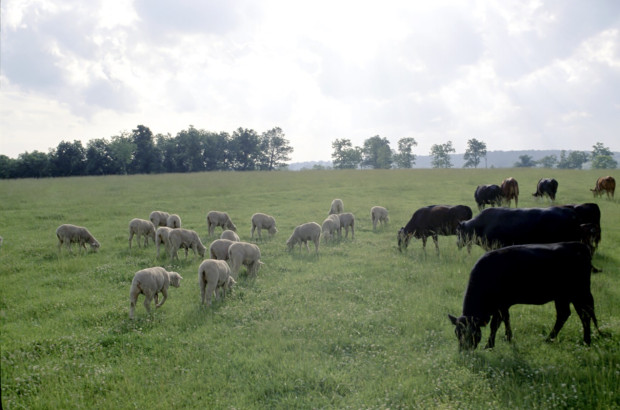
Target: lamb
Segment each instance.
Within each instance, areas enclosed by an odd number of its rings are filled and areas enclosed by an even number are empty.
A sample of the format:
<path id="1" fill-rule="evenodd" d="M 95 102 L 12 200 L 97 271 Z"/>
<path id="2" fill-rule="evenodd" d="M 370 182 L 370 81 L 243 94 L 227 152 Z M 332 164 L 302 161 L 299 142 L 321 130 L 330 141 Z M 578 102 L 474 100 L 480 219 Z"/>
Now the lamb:
<path id="1" fill-rule="evenodd" d="M 255 244 L 244 242 L 233 242 L 230 246 L 228 251 L 231 267 L 232 275 L 235 280 L 238 276 L 241 265 L 247 266 L 247 274 L 250 276 L 255 277 L 263 262 L 260 261 L 261 255 L 259 247 Z"/>
<path id="2" fill-rule="evenodd" d="M 301 243 L 305 244 L 309 253 L 308 241 L 314 242 L 316 254 L 318 256 L 319 243 L 321 232 L 321 227 L 318 223 L 314 222 L 310 222 L 302 224 L 296 227 L 286 243 L 289 251 L 293 249 L 293 247 L 298 243 L 301 252 Z"/>
<path id="3" fill-rule="evenodd" d="M 321 229 L 323 238 L 327 242 L 334 237 L 337 232 L 339 239 L 341 236 L 340 219 L 338 215 L 332 214 L 327 217 L 323 222 Z"/>
<path id="4" fill-rule="evenodd" d="M 375 231 L 379 222 L 383 228 L 385 226 L 388 224 L 389 220 L 388 210 L 381 206 L 373 206 L 371 209 L 371 218 L 373 226 L 373 231 Z"/>
<path id="5" fill-rule="evenodd" d="M 355 216 L 351 213 L 342 213 L 338 215 L 340 220 L 340 227 L 345 229 L 345 238 L 349 237 L 348 236 L 349 230 L 350 227 L 352 235 L 352 239 L 354 239 L 354 234 Z"/>
<path id="6" fill-rule="evenodd" d="M 236 282 L 231 275 L 231 270 L 229 266 L 225 261 L 219 260 L 207 259 L 202 262 L 198 270 L 198 275 L 201 294 L 201 303 L 211 305 L 211 299 L 214 292 L 216 301 L 217 301 L 221 290 L 222 296 L 222 300 L 225 296 L 227 291 L 230 291 Z"/>
<path id="7" fill-rule="evenodd" d="M 276 227 L 275 219 L 271 216 L 261 213 L 255 213 L 251 218 L 252 227 L 251 232 L 251 238 L 255 237 L 254 236 L 254 232 L 257 228 L 258 237 L 262 239 L 261 232 L 262 229 L 267 229 L 271 236 L 275 235 L 278 231 Z"/>
<path id="8" fill-rule="evenodd" d="M 214 211 L 210 211 L 207 215 L 207 222 L 208 232 L 209 236 L 213 236 L 215 227 L 219 226 L 224 229 L 228 229 L 236 232 L 237 228 L 233 223 L 228 214 L 224 212 Z"/>
<path id="9" fill-rule="evenodd" d="M 178 251 L 182 246 L 185 250 L 185 256 L 187 259 L 188 251 L 191 248 L 194 252 L 195 256 L 197 252 L 202 257 L 204 257 L 206 251 L 206 247 L 202 243 L 197 233 L 192 230 L 181 228 L 176 229 L 172 229 L 169 233 L 168 237 L 169 241 L 168 249 L 171 259 L 178 259 Z"/>
<path id="10" fill-rule="evenodd" d="M 165 302 L 167 298 L 169 285 L 179 288 L 182 277 L 176 272 L 170 272 L 161 267 L 151 267 L 136 272 L 132 281 L 130 292 L 130 310 L 129 315 L 130 319 L 134 319 L 135 306 L 139 295 L 142 294 L 145 296 L 144 306 L 150 315 L 150 303 L 153 298 L 156 304 L 156 308 L 161 307 Z M 164 296 L 160 303 L 158 301 L 158 292 Z"/>
<path id="11" fill-rule="evenodd" d="M 224 230 L 220 236 L 220 239 L 227 239 L 232 241 L 236 241 L 236 242 L 240 241 L 240 239 L 236 232 L 235 232 L 231 230 Z"/>
<path id="12" fill-rule="evenodd" d="M 170 216 L 169 213 L 161 211 L 154 211 L 150 213 L 149 219 L 153 224 L 155 227 L 162 226 L 166 226 L 168 217 Z"/>
<path id="13" fill-rule="evenodd" d="M 234 241 L 226 239 L 218 239 L 213 241 L 210 245 L 209 250 L 211 259 L 224 260 L 229 260 L 228 253 L 229 247 L 234 243 L 239 241 Z"/>
<path id="14" fill-rule="evenodd" d="M 155 227 L 152 222 L 143 219 L 135 218 L 130 221 L 129 226 L 129 250 L 132 246 L 132 241 L 135 234 L 137 237 L 138 246 L 140 247 L 140 237 L 144 235 L 144 246 L 147 247 L 149 236 L 155 243 L 156 239 L 156 232 Z"/>
<path id="15" fill-rule="evenodd" d="M 56 235 L 58 239 L 58 251 L 60 254 L 61 246 L 65 243 L 69 252 L 72 252 L 71 247 L 71 243 L 77 243 L 81 254 L 82 248 L 86 249 L 86 243 L 90 244 L 92 250 L 96 251 L 100 248 L 100 244 L 88 230 L 87 228 L 70 224 L 63 224 L 58 227 L 56 231 Z"/>
<path id="16" fill-rule="evenodd" d="M 341 199 L 334 199 L 331 204 L 331 209 L 330 207 L 329 215 L 334 214 L 339 214 L 343 212 L 344 212 L 344 208 L 343 203 Z"/>
<path id="17" fill-rule="evenodd" d="M 163 226 L 157 228 L 155 236 L 155 242 L 157 250 L 157 258 L 159 258 L 160 254 L 160 246 L 162 243 L 166 247 L 166 251 L 168 252 L 169 242 L 169 234 L 172 229 L 172 228 L 167 227 Z"/>
<path id="18" fill-rule="evenodd" d="M 181 228 L 181 218 L 176 214 L 172 214 L 167 218 L 166 222 L 166 226 L 174 229 L 177 228 Z"/>

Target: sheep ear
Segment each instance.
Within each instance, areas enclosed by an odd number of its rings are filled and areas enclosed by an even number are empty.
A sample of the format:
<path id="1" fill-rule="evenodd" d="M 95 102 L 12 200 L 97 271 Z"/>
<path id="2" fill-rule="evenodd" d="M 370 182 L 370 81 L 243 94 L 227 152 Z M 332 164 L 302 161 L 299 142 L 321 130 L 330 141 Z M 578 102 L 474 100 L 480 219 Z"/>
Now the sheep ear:
<path id="1" fill-rule="evenodd" d="M 453 325 L 457 326 L 457 318 L 454 316 L 450 314 L 448 314 L 448 316 Z"/>

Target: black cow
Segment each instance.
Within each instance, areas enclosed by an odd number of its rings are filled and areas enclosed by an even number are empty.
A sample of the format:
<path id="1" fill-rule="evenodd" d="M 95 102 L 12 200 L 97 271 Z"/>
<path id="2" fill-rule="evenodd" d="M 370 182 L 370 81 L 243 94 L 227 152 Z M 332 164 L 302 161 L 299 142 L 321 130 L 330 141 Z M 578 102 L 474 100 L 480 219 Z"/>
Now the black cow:
<path id="1" fill-rule="evenodd" d="M 581 204 L 570 204 L 559 206 L 575 210 L 580 223 L 584 225 L 583 228 L 591 231 L 592 248 L 596 249 L 601 239 L 601 224 L 600 226 L 601 212 L 599 206 L 595 203 L 585 203 Z"/>
<path id="2" fill-rule="evenodd" d="M 399 251 L 408 246 L 409 241 L 412 236 L 423 241 L 423 247 L 425 251 L 427 237 L 431 236 L 436 246 L 437 252 L 439 252 L 438 241 L 438 235 L 452 235 L 456 234 L 456 228 L 461 221 L 471 219 L 473 214 L 471 209 L 467 206 L 463 205 L 450 206 L 446 205 L 431 205 L 419 209 L 415 211 L 407 225 L 398 231 L 398 243 Z"/>
<path id="3" fill-rule="evenodd" d="M 541 198 L 545 195 L 549 196 L 549 197 L 553 202 L 557 193 L 558 183 L 555 179 L 551 178 L 543 178 L 538 181 L 536 192 L 532 195 L 535 197 L 541 197 Z"/>
<path id="4" fill-rule="evenodd" d="M 590 252 L 586 246 L 578 242 L 566 242 L 564 243 L 520 245 L 512 246 L 489 252 L 482 256 L 472 269 L 464 298 L 462 315 L 458 318 L 448 315 L 455 328 L 460 350 L 474 350 L 481 340 L 481 327 L 490 322 L 490 334 L 486 348 L 494 348 L 496 333 L 502 321 L 505 325 L 506 337 L 509 342 L 512 337 L 509 313 L 509 308 L 516 304 L 527 304 L 540 305 L 554 301 L 556 309 L 556 322 L 547 339 L 554 340 L 571 313 L 569 304 L 572 303 L 580 318 L 583 326 L 583 340 L 588 346 L 591 341 L 590 319 L 600 335 L 594 308 L 594 301 L 590 288 L 590 281 L 592 268 Z"/>
<path id="5" fill-rule="evenodd" d="M 473 219 L 459 223 L 456 230 L 458 248 L 467 245 L 469 251 L 473 242 L 488 251 L 506 246 L 521 244 L 546 243 L 574 241 L 580 241 L 586 244 L 592 242 L 581 222 L 576 210 L 568 207 L 551 207 L 549 208 L 493 208 L 485 209 Z"/>
<path id="6" fill-rule="evenodd" d="M 503 198 L 503 193 L 499 185 L 479 185 L 476 189 L 474 196 L 476 202 L 479 210 L 485 209 L 485 204 L 489 204 L 492 206 L 500 206 L 502 202 Z"/>

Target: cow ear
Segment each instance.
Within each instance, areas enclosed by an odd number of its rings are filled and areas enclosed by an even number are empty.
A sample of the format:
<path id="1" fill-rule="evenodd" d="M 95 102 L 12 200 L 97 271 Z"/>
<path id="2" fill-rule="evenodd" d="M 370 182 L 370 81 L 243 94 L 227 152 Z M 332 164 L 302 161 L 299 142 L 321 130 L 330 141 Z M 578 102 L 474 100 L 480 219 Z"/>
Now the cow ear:
<path id="1" fill-rule="evenodd" d="M 453 325 L 457 326 L 457 318 L 454 316 L 450 314 L 448 314 L 448 316 Z"/>

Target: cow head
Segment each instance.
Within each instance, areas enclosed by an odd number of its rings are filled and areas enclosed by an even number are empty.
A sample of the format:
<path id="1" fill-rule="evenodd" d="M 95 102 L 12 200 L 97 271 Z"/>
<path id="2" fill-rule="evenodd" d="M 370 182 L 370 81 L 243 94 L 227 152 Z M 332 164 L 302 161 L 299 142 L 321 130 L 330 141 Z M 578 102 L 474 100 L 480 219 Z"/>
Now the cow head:
<path id="1" fill-rule="evenodd" d="M 412 233 L 410 233 L 406 232 L 404 227 L 401 227 L 401 228 L 398 232 L 397 238 L 399 251 L 401 251 L 402 253 L 403 246 L 406 250 L 410 239 L 412 235 Z"/>
<path id="2" fill-rule="evenodd" d="M 457 317 L 448 314 L 449 319 L 455 327 L 455 331 L 459 344 L 459 351 L 468 350 L 474 350 L 481 341 L 481 321 L 477 318 L 465 316 Z"/>

